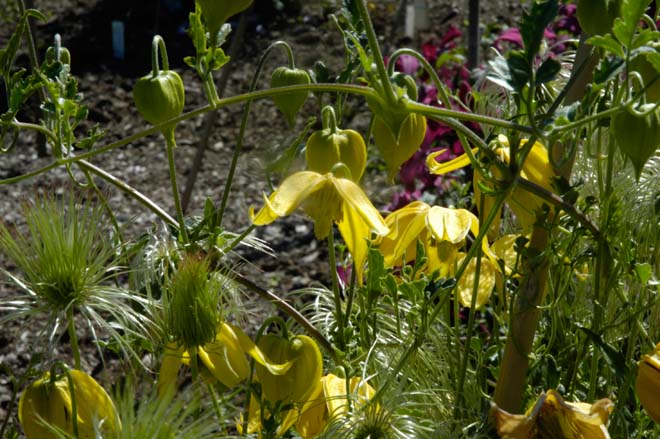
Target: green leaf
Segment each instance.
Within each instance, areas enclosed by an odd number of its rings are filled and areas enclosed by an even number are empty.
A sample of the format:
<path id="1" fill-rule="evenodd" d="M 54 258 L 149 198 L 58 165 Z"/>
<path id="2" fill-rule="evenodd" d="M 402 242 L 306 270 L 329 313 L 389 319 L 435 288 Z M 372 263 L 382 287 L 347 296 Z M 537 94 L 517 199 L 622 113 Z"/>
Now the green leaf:
<path id="1" fill-rule="evenodd" d="M 608 363 L 615 371 L 617 376 L 622 377 L 626 375 L 627 369 L 624 357 L 620 351 L 602 339 L 601 336 L 595 333 L 589 329 L 584 327 L 578 326 L 578 328 L 586 334 L 590 338 L 593 343 L 599 347 L 604 355 L 604 357 Z"/>
<path id="2" fill-rule="evenodd" d="M 511 83 L 511 74 L 507 60 L 503 56 L 499 55 L 497 57 L 489 62 L 489 67 L 487 75 L 487 79 L 509 91 L 515 91 Z"/>
<path id="3" fill-rule="evenodd" d="M 637 263 L 634 268 L 637 275 L 640 281 L 645 286 L 651 278 L 653 273 L 652 266 L 648 263 Z"/>
<path id="4" fill-rule="evenodd" d="M 623 59 L 619 57 L 610 57 L 606 58 L 603 58 L 597 67 L 594 72 L 594 84 L 603 84 L 607 82 L 617 76 L 623 69 L 625 63 Z"/>
<path id="5" fill-rule="evenodd" d="M 366 279 L 366 286 L 370 296 L 379 295 L 383 291 L 382 282 L 385 272 L 384 258 L 380 251 L 373 248 L 369 248 L 367 260 L 369 269 L 368 268 Z"/>
<path id="6" fill-rule="evenodd" d="M 624 58 L 625 55 L 620 43 L 613 37 L 609 34 L 605 35 L 599 36 L 594 36 L 588 39 L 587 43 L 595 47 L 598 47 L 619 57 Z"/>
<path id="7" fill-rule="evenodd" d="M 230 59 L 221 48 L 217 48 L 213 51 L 209 50 L 209 54 L 208 65 L 210 70 L 214 71 L 219 69 L 227 63 Z"/>
<path id="8" fill-rule="evenodd" d="M 524 53 L 520 51 L 511 51 L 507 60 L 510 76 L 510 85 L 517 91 L 521 91 L 525 85 L 529 82 L 531 75 L 530 65 L 526 59 Z"/>
<path id="9" fill-rule="evenodd" d="M 548 58 L 543 62 L 539 68 L 536 73 L 536 84 L 541 84 L 549 82 L 554 79 L 561 69 L 561 65 L 556 59 Z"/>
<path id="10" fill-rule="evenodd" d="M 530 13 L 524 13 L 521 22 L 520 31 L 525 50 L 525 57 L 530 64 L 534 59 L 540 48 L 541 43 L 543 39 L 545 28 L 550 24 L 557 14 L 558 10 L 558 0 L 547 0 L 545 1 L 533 1 Z"/>
<path id="11" fill-rule="evenodd" d="M 649 3 L 649 0 L 623 0 L 621 8 L 622 16 L 616 18 L 613 28 L 613 32 L 617 39 L 626 47 L 630 47 L 631 45 L 635 30 L 639 23 Z"/>
<path id="12" fill-rule="evenodd" d="M 660 72 L 660 53 L 659 53 L 655 51 L 654 52 L 645 54 L 647 60 L 653 67 L 657 72 Z"/>
<path id="13" fill-rule="evenodd" d="M 201 18 L 201 8 L 196 4 L 195 11 L 189 14 L 189 22 L 190 26 L 188 32 L 194 46 L 198 55 L 201 54 L 206 53 L 207 49 L 206 36 L 206 32 L 202 23 Z"/>

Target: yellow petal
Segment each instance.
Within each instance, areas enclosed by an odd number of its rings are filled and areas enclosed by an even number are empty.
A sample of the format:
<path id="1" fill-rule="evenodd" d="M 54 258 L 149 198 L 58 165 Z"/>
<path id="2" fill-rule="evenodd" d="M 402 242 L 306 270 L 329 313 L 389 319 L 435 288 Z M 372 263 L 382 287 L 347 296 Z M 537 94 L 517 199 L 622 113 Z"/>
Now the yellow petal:
<path id="1" fill-rule="evenodd" d="M 475 305 L 475 309 L 477 310 L 484 306 L 488 301 L 495 286 L 496 280 L 496 271 L 493 265 L 488 258 L 482 257 L 478 281 L 477 295 Z M 472 258 L 463 274 L 458 282 L 456 288 L 459 300 L 462 306 L 467 307 L 471 307 L 476 270 L 477 258 Z"/>
<path id="2" fill-rule="evenodd" d="M 170 341 L 166 346 L 162 361 L 157 384 L 158 392 L 159 397 L 163 397 L 166 392 L 173 391 L 176 385 L 178 372 L 181 366 L 184 349 L 183 347 L 178 347 L 176 343 Z"/>
<path id="3" fill-rule="evenodd" d="M 371 234 L 371 227 L 363 221 L 361 217 L 356 212 L 351 209 L 343 209 L 343 219 L 338 224 L 338 228 L 344 240 L 353 259 L 353 267 L 356 272 L 356 278 L 359 285 L 363 285 L 363 278 L 364 266 L 366 262 L 368 253 L 369 242 Z"/>
<path id="4" fill-rule="evenodd" d="M 454 271 L 454 267 L 458 250 L 457 246 L 446 241 L 438 241 L 429 239 L 425 246 L 427 259 L 427 272 L 432 273 L 437 270 L 441 277 L 449 277 Z"/>
<path id="5" fill-rule="evenodd" d="M 73 382 L 77 409 L 79 435 L 80 439 L 92 439 L 96 437 L 95 431 L 95 427 L 100 425 L 101 431 L 111 435 L 120 431 L 121 427 L 114 404 L 106 392 L 92 377 L 81 371 L 73 369 L 69 371 Z"/>
<path id="6" fill-rule="evenodd" d="M 447 241 L 453 244 L 458 244 L 462 242 L 470 231 L 476 227 L 477 235 L 478 233 L 478 219 L 470 212 L 464 209 L 452 209 L 439 206 L 433 206 L 429 211 L 427 215 L 427 224 L 436 240 L 441 241 Z"/>
<path id="7" fill-rule="evenodd" d="M 430 173 L 437 175 L 442 175 L 467 166 L 470 165 L 470 160 L 466 153 L 446 162 L 440 163 L 435 160 L 438 156 L 444 154 L 447 149 L 444 149 L 428 155 L 426 163 Z M 477 152 L 478 148 L 472 149 L 473 154 Z"/>
<path id="8" fill-rule="evenodd" d="M 418 238 L 425 242 L 427 238 L 426 214 L 430 208 L 426 203 L 416 201 L 389 214 L 386 219 L 386 224 L 390 229 L 390 233 L 381 239 L 379 248 L 385 259 L 385 266 L 397 266 L 410 260 L 414 259 L 416 251 L 415 246 Z"/>
<path id="9" fill-rule="evenodd" d="M 582 403 L 568 403 L 553 389 L 542 395 L 524 415 L 513 415 L 500 409 L 494 403 L 491 408 L 491 414 L 495 420 L 498 433 L 502 439 L 534 439 L 551 438 L 574 439 L 611 439 L 605 425 L 613 407 L 611 400 L 604 398 L 592 404 Z"/>
<path id="10" fill-rule="evenodd" d="M 323 381 L 323 386 L 328 412 L 330 419 L 335 419 L 347 416 L 348 410 L 347 389 L 350 393 L 353 407 L 357 409 L 362 406 L 375 395 L 375 390 L 367 383 L 363 381 L 358 377 L 351 378 L 348 390 L 346 384 L 346 379 L 336 376 L 332 374 L 328 374 Z"/>
<path id="11" fill-rule="evenodd" d="M 292 365 L 292 362 L 287 362 L 283 364 L 276 364 L 270 361 L 253 341 L 238 327 L 230 324 L 226 324 L 228 336 L 234 337 L 244 352 L 249 355 L 259 364 L 265 367 L 272 375 L 282 375 L 286 373 Z"/>
<path id="12" fill-rule="evenodd" d="M 66 382 L 58 381 L 53 387 L 50 382 L 50 375 L 47 371 L 43 377 L 29 385 L 20 396 L 18 411 L 18 417 L 27 439 L 55 439 L 55 435 L 43 424 L 46 422 L 72 434 L 72 427 L 70 420 L 72 409 Z"/>
<path id="13" fill-rule="evenodd" d="M 351 209 L 358 214 L 375 234 L 385 236 L 389 230 L 378 210 L 372 204 L 360 187 L 352 181 L 347 179 L 331 177 L 332 182 L 344 201 L 344 209 Z"/>
<path id="14" fill-rule="evenodd" d="M 648 355 L 643 355 L 638 365 L 638 369 L 635 387 L 636 393 L 639 400 L 647 413 L 656 423 L 660 423 L 660 362 L 658 358 L 658 349 L 660 345 L 659 343 L 655 351 Z"/>
<path id="15" fill-rule="evenodd" d="M 303 439 L 312 439 L 320 435 L 327 423 L 328 413 L 323 392 L 323 383 L 326 377 L 322 377 L 317 386 L 311 394 L 307 402 L 304 404 L 299 417 L 296 423 L 296 430 Z"/>
<path id="16" fill-rule="evenodd" d="M 312 194 L 321 188 L 328 181 L 326 176 L 310 171 L 302 171 L 291 175 L 284 180 L 276 191 L 265 201 L 265 205 L 260 211 L 255 214 L 252 208 L 250 213 L 253 224 L 258 225 L 265 225 L 270 223 L 279 217 L 285 216 L 290 214 L 308 198 Z"/>

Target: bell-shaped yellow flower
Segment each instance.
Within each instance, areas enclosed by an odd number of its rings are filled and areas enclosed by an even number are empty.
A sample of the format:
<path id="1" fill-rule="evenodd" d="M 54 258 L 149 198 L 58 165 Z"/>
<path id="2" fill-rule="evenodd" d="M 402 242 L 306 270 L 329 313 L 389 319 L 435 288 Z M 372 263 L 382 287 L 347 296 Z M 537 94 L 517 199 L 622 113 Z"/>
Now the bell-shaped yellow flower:
<path id="1" fill-rule="evenodd" d="M 320 380 L 319 384 L 302 409 L 296 424 L 296 430 L 303 439 L 311 439 L 317 437 L 324 429 L 328 423 L 335 422 L 349 415 L 349 407 L 346 380 L 332 374 L 328 374 Z M 366 404 L 375 394 L 375 389 L 358 377 L 352 377 L 349 383 L 350 398 L 353 409 L 358 410 Z"/>
<path id="2" fill-rule="evenodd" d="M 480 263 L 480 267 L 476 293 L 475 308 L 477 310 L 483 307 L 489 300 L 496 283 L 497 270 L 489 258 L 482 257 Z M 477 260 L 476 258 L 472 258 L 469 262 L 466 269 L 457 284 L 456 289 L 457 294 L 460 304 L 465 307 L 471 307 L 475 281 Z M 465 255 L 459 254 L 458 263 L 460 266 Z"/>
<path id="3" fill-rule="evenodd" d="M 209 382 L 219 381 L 229 388 L 233 388 L 248 377 L 249 371 L 249 365 L 245 357 L 246 353 L 273 374 L 282 375 L 290 368 L 292 363 L 276 364 L 271 361 L 239 327 L 223 322 L 218 326 L 215 341 L 196 348 L 197 358 L 201 367 L 200 372 Z M 166 346 L 161 365 L 158 382 L 158 392 L 160 396 L 175 386 L 178 372 L 182 364 L 190 365 L 190 354 L 184 347 L 171 342 Z"/>
<path id="4" fill-rule="evenodd" d="M 638 373 L 635 386 L 637 395 L 642 405 L 648 414 L 656 423 L 660 423 L 660 342 L 656 347 L 654 351 L 647 355 L 643 355 L 638 365 Z"/>
<path id="5" fill-rule="evenodd" d="M 71 435 L 74 435 L 73 414 L 73 402 L 75 398 L 78 439 L 93 439 L 97 437 L 95 431 L 99 431 L 103 434 L 112 437 L 121 431 L 121 424 L 118 418 L 114 404 L 103 388 L 90 376 L 80 370 L 68 370 L 73 386 L 73 395 L 70 390 L 69 380 L 65 374 L 53 380 L 48 372 L 41 378 L 30 385 L 23 393 L 19 401 L 18 417 L 27 439 L 54 439 L 60 436 L 52 433 L 46 424 L 53 426 Z"/>
<path id="6" fill-rule="evenodd" d="M 314 231 L 318 239 L 325 239 L 331 231 L 333 222 L 338 224 L 339 230 L 353 258 L 357 274 L 357 278 L 361 283 L 363 266 L 366 260 L 369 239 L 372 232 L 382 236 L 390 232 L 382 217 L 359 186 L 349 179 L 338 177 L 331 173 L 321 174 L 311 171 L 300 171 L 286 178 L 275 192 L 268 197 L 264 197 L 264 207 L 255 213 L 254 208 L 249 209 L 253 224 L 259 226 L 269 224 L 280 217 L 289 215 L 300 206 L 314 221 Z"/>
<path id="7" fill-rule="evenodd" d="M 439 270 L 442 276 L 449 275 L 453 267 L 458 249 L 463 244 L 470 231 L 475 237 L 479 232 L 479 221 L 475 215 L 464 209 L 454 209 L 437 206 L 432 207 L 422 201 L 415 201 L 387 216 L 385 220 L 386 224 L 390 229 L 390 233 L 378 241 L 380 250 L 383 255 L 387 266 L 395 266 L 404 264 L 414 259 L 416 252 L 416 245 L 418 238 L 424 245 L 427 258 L 427 271 Z M 484 239 L 483 244 L 484 251 L 489 253 L 488 244 Z"/>
<path id="8" fill-rule="evenodd" d="M 548 439 L 552 438 L 573 439 L 609 439 L 610 437 L 606 426 L 608 418 L 613 409 L 613 404 L 608 398 L 600 399 L 593 404 L 566 402 L 555 390 L 549 390 L 540 397 L 532 407 L 523 415 L 515 415 L 499 409 L 494 403 L 491 408 L 491 415 L 495 420 L 496 426 L 499 436 L 503 439 Z"/>
<path id="9" fill-rule="evenodd" d="M 548 191 L 553 192 L 552 181 L 555 175 L 552 165 L 551 165 L 547 149 L 541 142 L 535 142 L 527 156 L 520 172 L 521 177 L 544 188 Z M 544 202 L 541 198 L 517 186 L 512 191 L 506 202 L 516 215 L 525 231 L 529 231 L 536 220 L 536 212 L 540 209 Z M 432 174 L 441 175 L 471 164 L 466 154 L 444 163 L 438 163 L 435 159 L 445 151 L 439 151 L 427 156 L 427 166 Z M 509 151 L 509 140 L 501 134 L 494 143 L 495 147 L 495 152 L 504 163 L 509 163 L 510 158 Z M 479 182 L 484 180 L 478 172 L 474 172 L 474 179 L 473 184 L 477 206 L 479 206 L 481 194 L 479 188 Z M 492 197 L 485 197 L 484 202 L 484 212 L 480 213 L 483 217 L 487 216 L 494 201 Z M 522 139 L 519 146 L 523 148 L 528 140 Z M 492 170 L 495 177 L 497 177 L 497 171 L 494 166 Z M 497 229 L 497 221 L 492 228 Z M 477 153 L 477 148 L 472 150 Z"/>

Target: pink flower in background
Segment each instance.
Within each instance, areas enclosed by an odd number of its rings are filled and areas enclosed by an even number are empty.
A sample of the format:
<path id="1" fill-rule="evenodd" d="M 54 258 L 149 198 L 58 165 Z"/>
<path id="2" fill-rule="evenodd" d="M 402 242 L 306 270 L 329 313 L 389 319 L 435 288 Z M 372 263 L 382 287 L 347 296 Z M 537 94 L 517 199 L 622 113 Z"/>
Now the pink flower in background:
<path id="1" fill-rule="evenodd" d="M 402 72 L 411 76 L 415 76 L 420 67 L 420 62 L 414 57 L 410 55 L 405 55 L 405 54 L 397 58 L 395 68 L 396 66 L 396 71 Z"/>

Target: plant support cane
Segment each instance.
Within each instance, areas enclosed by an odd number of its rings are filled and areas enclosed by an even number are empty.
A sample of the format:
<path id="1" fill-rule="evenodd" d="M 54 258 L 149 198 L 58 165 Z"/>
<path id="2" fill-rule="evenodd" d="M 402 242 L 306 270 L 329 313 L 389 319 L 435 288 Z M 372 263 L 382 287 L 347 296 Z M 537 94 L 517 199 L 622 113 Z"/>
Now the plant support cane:
<path id="1" fill-rule="evenodd" d="M 545 293 L 548 271 L 548 259 L 545 253 L 549 237 L 549 230 L 542 226 L 534 225 L 529 247 L 530 257 L 527 268 L 527 274 L 516 297 L 510 319 L 511 322 L 499 375 L 493 399 L 499 408 L 514 413 L 521 412 L 524 392 L 527 384 L 527 374 L 529 366 L 529 355 L 531 351 L 540 316 L 540 307 Z M 573 74 L 581 76 L 571 80 L 571 86 L 566 94 L 566 101 L 573 102 L 581 98 L 577 88 L 582 84 L 581 77 L 589 77 L 595 65 L 591 60 L 591 53 L 582 39 L 578 52 L 579 56 L 575 59 Z M 558 171 L 561 176 L 569 180 L 573 161 L 569 164 Z M 543 223 L 546 218 L 541 218 L 536 224 Z M 583 63 L 587 68 L 581 67 Z"/>

